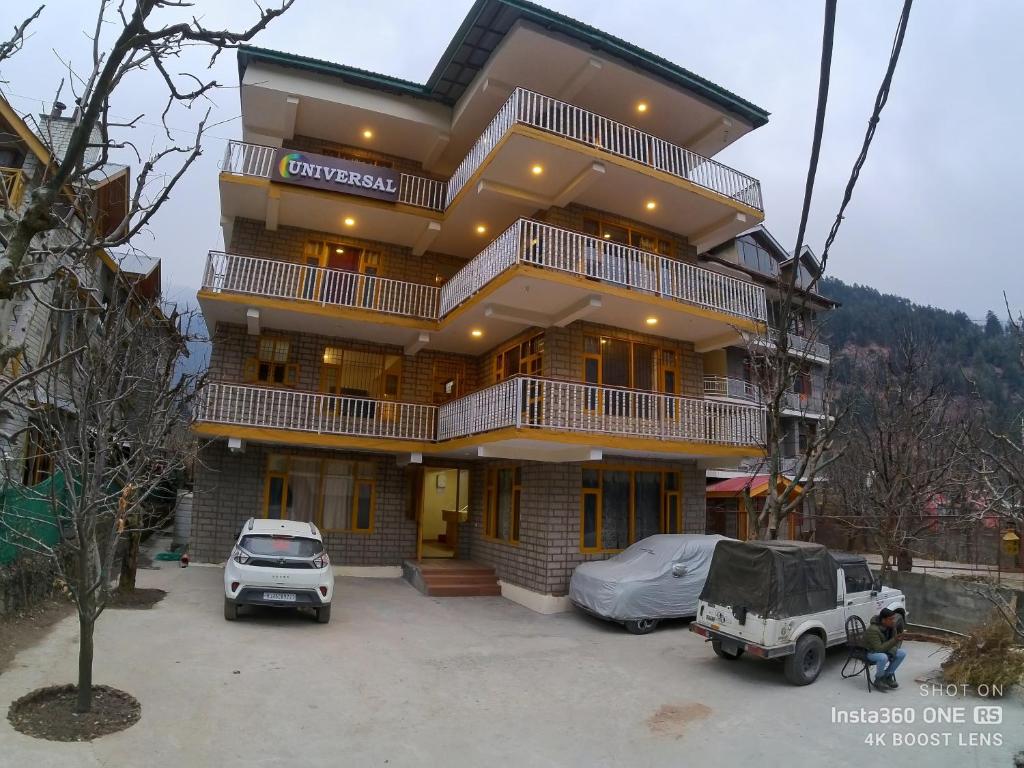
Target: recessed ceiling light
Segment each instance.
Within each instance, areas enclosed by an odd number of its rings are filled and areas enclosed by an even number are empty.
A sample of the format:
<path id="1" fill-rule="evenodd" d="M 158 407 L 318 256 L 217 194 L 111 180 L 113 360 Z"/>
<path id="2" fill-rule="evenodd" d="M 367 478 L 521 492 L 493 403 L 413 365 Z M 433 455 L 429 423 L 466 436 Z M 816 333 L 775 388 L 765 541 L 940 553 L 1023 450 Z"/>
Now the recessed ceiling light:
<path id="1" fill-rule="evenodd" d="M 345 225 L 350 227 L 355 225 L 355 219 L 351 217 L 346 217 L 343 222 Z"/>
<path id="2" fill-rule="evenodd" d="M 487 229 L 485 225 L 481 224 L 476 226 L 476 230 L 477 234 L 482 234 L 486 233 Z"/>
<path id="3" fill-rule="evenodd" d="M 474 329 L 471 331 L 471 335 L 476 338 L 480 338 L 483 334 L 482 330 L 478 329 Z"/>
<path id="4" fill-rule="evenodd" d="M 646 102 L 640 101 L 636 107 L 637 111 L 642 113 L 647 111 L 648 107 Z"/>
<path id="5" fill-rule="evenodd" d="M 363 138 L 368 139 L 372 139 L 374 134 L 373 134 L 372 130 L 368 129 L 367 129 L 362 132 Z"/>
<path id="6" fill-rule="evenodd" d="M 657 324 L 658 322 L 658 318 L 652 316 L 646 318 L 646 324 L 652 326 Z"/>
<path id="7" fill-rule="evenodd" d="M 539 175 L 543 173 L 543 166 L 537 164 L 532 166 L 531 171 L 533 175 Z"/>
<path id="8" fill-rule="evenodd" d="M 649 210 L 653 210 L 657 207 L 655 206 L 657 205 L 655 201 L 651 200 L 646 202 L 645 207 Z"/>
<path id="9" fill-rule="evenodd" d="M 611 234 L 609 233 L 604 233 L 603 236 L 604 239 L 609 239 L 611 238 Z"/>
<path id="10" fill-rule="evenodd" d="M 335 249 L 336 254 L 340 254 L 344 253 L 344 248 L 339 247 Z"/>

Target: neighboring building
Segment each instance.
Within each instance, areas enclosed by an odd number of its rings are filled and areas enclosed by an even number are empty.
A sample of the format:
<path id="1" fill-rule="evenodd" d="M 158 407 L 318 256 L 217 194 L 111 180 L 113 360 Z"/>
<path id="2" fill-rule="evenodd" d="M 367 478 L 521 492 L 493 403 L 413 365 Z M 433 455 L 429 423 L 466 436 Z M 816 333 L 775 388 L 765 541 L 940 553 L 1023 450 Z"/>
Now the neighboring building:
<path id="1" fill-rule="evenodd" d="M 89 293 L 88 300 L 100 307 L 125 296 L 130 291 L 149 299 L 160 295 L 160 260 L 134 255 L 124 262 L 99 249 L 83 259 L 71 258 L 63 251 L 81 243 L 85 226 L 98 227 L 102 235 L 121 223 L 129 208 L 129 167 L 108 164 L 91 176 L 86 189 L 69 189 L 55 212 L 65 224 L 40 236 L 46 256 L 25 267 L 31 277 L 43 277 L 61 269 L 73 270 Z M 2 256 L 13 217 L 27 206 L 32 190 L 42 183 L 66 151 L 76 116 L 63 116 L 64 106 L 57 102 L 50 114 L 40 116 L 31 127 L 0 94 L 0 252 Z M 58 408 L 67 402 L 61 392 L 43 392 L 38 383 L 27 382 L 12 391 L 0 406 L 0 470 L 10 482 L 34 484 L 48 477 L 53 467 L 46 439 L 38 429 L 32 429 L 31 409 L 45 403 Z M 31 366 L 36 368 L 50 353 L 50 342 L 71 318 L 53 313 L 50 308 L 55 284 L 44 281 L 13 303 L 0 302 L 0 348 L 22 347 L 22 354 L 0 371 L 0 386 L 5 386 Z M 93 209 L 85 215 L 81 209 L 87 202 Z M 90 154 L 85 161 L 92 162 L 99 154 Z M 94 145 L 99 143 L 99 133 L 94 133 Z"/>
<path id="2" fill-rule="evenodd" d="M 213 338 L 209 387 L 193 428 L 210 442 L 196 471 L 191 551 L 197 560 L 222 561 L 249 515 L 315 521 L 337 566 L 395 566 L 425 556 L 456 556 L 495 568 L 505 595 L 537 607 L 564 593 L 573 568 L 656 532 L 702 532 L 705 528 L 705 467 L 755 457 L 763 440 L 763 410 L 756 404 L 705 396 L 705 357 L 764 331 L 766 289 L 740 271 L 733 277 L 700 265 L 698 254 L 728 241 L 764 219 L 758 181 L 709 158 L 767 120 L 766 112 L 706 80 L 617 38 L 522 0 L 477 0 L 425 85 L 297 55 L 242 46 L 239 56 L 242 140 L 229 143 L 219 179 L 225 252 L 210 252 L 199 299 Z"/>
<path id="3" fill-rule="evenodd" d="M 783 417 L 783 471 L 792 481 L 798 460 L 821 421 L 828 418 L 826 384 L 831 349 L 820 338 L 820 315 L 836 307 L 834 301 L 808 289 L 814 276 L 820 276 L 820 266 L 811 249 L 805 246 L 799 259 L 794 259 L 762 224 L 703 254 L 701 259 L 711 268 L 729 275 L 749 278 L 766 289 L 769 320 L 779 317 L 787 286 L 793 278 L 792 270 L 797 268 L 795 306 L 790 326 L 789 344 L 794 356 L 799 358 L 801 371 L 787 395 Z M 739 500 L 744 488 L 749 486 L 755 508 L 759 508 L 769 487 L 762 456 L 741 461 L 737 466 L 712 468 L 707 471 L 707 532 L 745 538 L 748 533 L 748 521 Z M 745 338 L 742 343 L 707 352 L 703 357 L 705 395 L 731 402 L 760 403 L 762 395 L 753 371 L 760 343 L 768 336 Z M 807 534 L 813 529 L 813 500 L 810 495 L 805 500 L 804 514 L 789 516 L 787 535 L 793 539 Z"/>

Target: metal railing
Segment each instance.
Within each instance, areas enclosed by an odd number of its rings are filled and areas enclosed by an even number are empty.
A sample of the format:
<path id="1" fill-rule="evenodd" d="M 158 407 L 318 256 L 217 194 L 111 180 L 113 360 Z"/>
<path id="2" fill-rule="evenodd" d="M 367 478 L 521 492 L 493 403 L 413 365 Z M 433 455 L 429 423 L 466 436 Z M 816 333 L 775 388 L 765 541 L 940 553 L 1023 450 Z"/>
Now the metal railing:
<path id="1" fill-rule="evenodd" d="M 648 252 L 522 218 L 495 239 L 441 287 L 433 286 L 281 261 L 214 252 L 209 253 L 202 286 L 207 290 L 262 295 L 327 305 L 358 308 L 432 320 L 438 320 L 469 299 L 503 272 L 518 264 L 526 264 L 633 289 L 733 315 L 763 322 L 766 316 L 765 292 L 763 287 Z"/>
<path id="2" fill-rule="evenodd" d="M 714 376 L 705 376 L 703 380 L 703 390 L 705 397 L 716 397 L 738 399 L 756 403 L 761 403 L 761 394 L 757 386 L 748 381 L 728 377 Z"/>
<path id="3" fill-rule="evenodd" d="M 25 187 L 25 174 L 22 169 L 5 167 L 0 167 L 0 205 L 11 210 L 17 209 L 21 203 Z"/>
<path id="4" fill-rule="evenodd" d="M 441 288 L 439 308 L 442 316 L 468 299 L 498 275 L 519 262 L 603 282 L 615 284 L 741 317 L 764 321 L 766 317 L 765 291 L 763 287 L 683 262 L 627 246 L 527 219 L 520 219 L 500 235 Z"/>
<path id="5" fill-rule="evenodd" d="M 434 286 L 294 263 L 211 251 L 208 255 L 202 288 L 215 292 L 240 293 L 309 302 L 321 305 L 363 309 L 396 315 L 432 319 L 437 317 L 439 289 Z"/>
<path id="6" fill-rule="evenodd" d="M 798 356 L 813 357 L 825 360 L 830 360 L 830 348 L 827 344 L 805 338 L 794 333 L 790 332 L 787 337 L 790 353 Z M 767 339 L 762 339 L 761 344 L 774 344 L 777 332 L 773 329 L 769 329 Z"/>
<path id="7" fill-rule="evenodd" d="M 764 411 L 758 407 L 576 382 L 517 376 L 440 407 L 438 413 L 438 439 L 443 440 L 480 433 L 511 426 L 519 428 L 540 427 L 564 431 L 742 446 L 758 445 L 763 441 Z"/>
<path id="8" fill-rule="evenodd" d="M 271 179 L 274 159 L 277 151 L 276 147 L 255 144 L 234 140 L 229 141 L 219 170 L 230 174 Z M 445 182 L 402 172 L 400 177 L 398 201 L 410 205 L 443 212 L 445 206 Z"/>
<path id="9" fill-rule="evenodd" d="M 824 403 L 821 396 L 810 395 L 806 395 L 796 392 L 786 392 L 783 401 L 783 405 L 786 410 L 798 412 L 802 414 L 824 414 Z"/>
<path id="10" fill-rule="evenodd" d="M 222 383 L 209 383 L 197 403 L 195 421 L 290 430 L 316 433 L 427 441 L 434 441 L 436 406 L 245 385 Z"/>
<path id="11" fill-rule="evenodd" d="M 630 126 L 556 99 L 522 88 L 516 88 L 486 128 L 448 181 L 446 205 L 449 205 L 509 129 L 516 123 L 531 126 L 634 161 L 693 183 L 761 211 L 763 207 L 759 181 L 715 161 Z"/>
<path id="12" fill-rule="evenodd" d="M 439 406 L 219 382 L 208 384 L 199 399 L 194 421 L 329 434 L 428 441 L 441 441 L 511 427 L 522 428 L 541 427 L 562 431 L 742 446 L 758 445 L 763 441 L 764 412 L 758 407 L 575 382 L 518 376 Z"/>

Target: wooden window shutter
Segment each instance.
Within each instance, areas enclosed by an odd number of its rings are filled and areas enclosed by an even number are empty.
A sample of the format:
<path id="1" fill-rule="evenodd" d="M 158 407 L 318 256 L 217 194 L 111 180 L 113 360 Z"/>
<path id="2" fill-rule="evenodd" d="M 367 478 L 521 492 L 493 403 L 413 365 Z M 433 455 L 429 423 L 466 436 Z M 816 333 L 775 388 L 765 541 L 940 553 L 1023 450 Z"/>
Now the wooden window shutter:
<path id="1" fill-rule="evenodd" d="M 300 366 L 296 363 L 290 363 L 285 366 L 284 385 L 291 387 L 295 387 L 298 383 Z"/>
<path id="2" fill-rule="evenodd" d="M 246 382 L 255 382 L 258 377 L 259 360 L 255 357 L 249 357 L 244 361 L 243 368 L 243 380 Z"/>

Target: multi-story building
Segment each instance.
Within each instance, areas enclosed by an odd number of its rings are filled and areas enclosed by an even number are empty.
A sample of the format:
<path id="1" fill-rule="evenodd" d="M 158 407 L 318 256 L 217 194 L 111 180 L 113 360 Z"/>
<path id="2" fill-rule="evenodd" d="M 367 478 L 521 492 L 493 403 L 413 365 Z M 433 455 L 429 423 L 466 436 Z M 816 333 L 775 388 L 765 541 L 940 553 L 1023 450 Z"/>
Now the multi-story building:
<path id="1" fill-rule="evenodd" d="M 0 301 L 0 348 L 21 350 L 0 372 L 0 386 L 6 386 L 29 369 L 39 367 L 52 352 L 51 342 L 69 316 L 53 313 L 52 306 L 56 282 L 44 279 L 62 270 L 74 271 L 78 286 L 97 307 L 106 306 L 131 292 L 147 301 L 159 296 L 161 280 L 160 261 L 136 254 L 122 259 L 100 248 L 88 249 L 81 246 L 96 239 L 84 236 L 87 228 L 100 238 L 121 223 L 129 209 L 130 169 L 125 165 L 104 165 L 78 186 L 68 188 L 53 210 L 61 225 L 41 235 L 29 261 L 22 265 L 22 276 L 39 280 L 30 291 L 22 291 L 15 300 Z M 65 155 L 78 115 L 64 115 L 65 106 L 56 101 L 50 114 L 22 117 L 0 94 L 0 257 L 6 246 L 10 226 L 28 204 L 33 190 L 45 181 Z M 0 406 L 0 471 L 8 482 L 34 484 L 49 476 L 52 466 L 46 437 L 33 427 L 32 411 L 45 402 L 58 408 L 68 400 L 60 391 L 43 391 L 38 379 L 24 382 L 7 394 Z M 100 134 L 96 131 L 85 164 L 94 164 L 99 156 Z M 164 323 L 159 327 L 177 333 Z M 91 314 L 87 322 L 96 322 Z"/>
<path id="2" fill-rule="evenodd" d="M 828 418 L 827 375 L 831 352 L 829 346 L 822 339 L 822 314 L 834 308 L 837 303 L 818 293 L 815 278 L 820 276 L 820 265 L 809 247 L 804 247 L 799 259 L 795 259 L 762 224 L 702 254 L 701 259 L 709 268 L 738 277 L 752 280 L 766 290 L 770 327 L 778 327 L 777 318 L 784 317 L 783 303 L 791 281 L 795 287 L 789 325 L 789 347 L 799 371 L 784 401 L 782 437 L 783 472 L 794 480 L 799 458 L 806 450 L 808 441 L 823 419 Z M 745 538 L 748 532 L 746 516 L 739 498 L 744 487 L 749 485 L 754 503 L 759 504 L 768 488 L 764 457 L 751 457 L 734 466 L 708 468 L 708 531 Z M 760 403 L 763 396 L 756 372 L 758 353 L 772 336 L 765 334 L 747 337 L 740 343 L 706 353 L 703 360 L 705 394 L 736 402 Z M 813 499 L 808 497 L 804 515 L 790 515 L 788 535 L 793 539 L 813 529 Z"/>
<path id="3" fill-rule="evenodd" d="M 192 552 L 198 560 L 223 560 L 248 516 L 288 517 L 316 523 L 337 566 L 392 566 L 434 555 L 453 556 L 494 567 L 505 595 L 540 608 L 566 592 L 572 568 L 657 532 L 702 532 L 705 527 L 705 467 L 756 456 L 763 439 L 763 412 L 756 403 L 729 401 L 705 390 L 706 356 L 765 330 L 766 289 L 746 274 L 727 275 L 701 265 L 697 257 L 763 220 L 759 182 L 711 157 L 767 120 L 767 112 L 696 75 L 606 33 L 524 1 L 478 0 L 424 85 L 290 53 L 243 47 L 239 53 L 242 138 L 228 145 L 219 180 L 225 248 L 210 253 L 198 298 L 213 336 L 210 383 L 193 428 L 210 441 L 196 473 Z"/>

